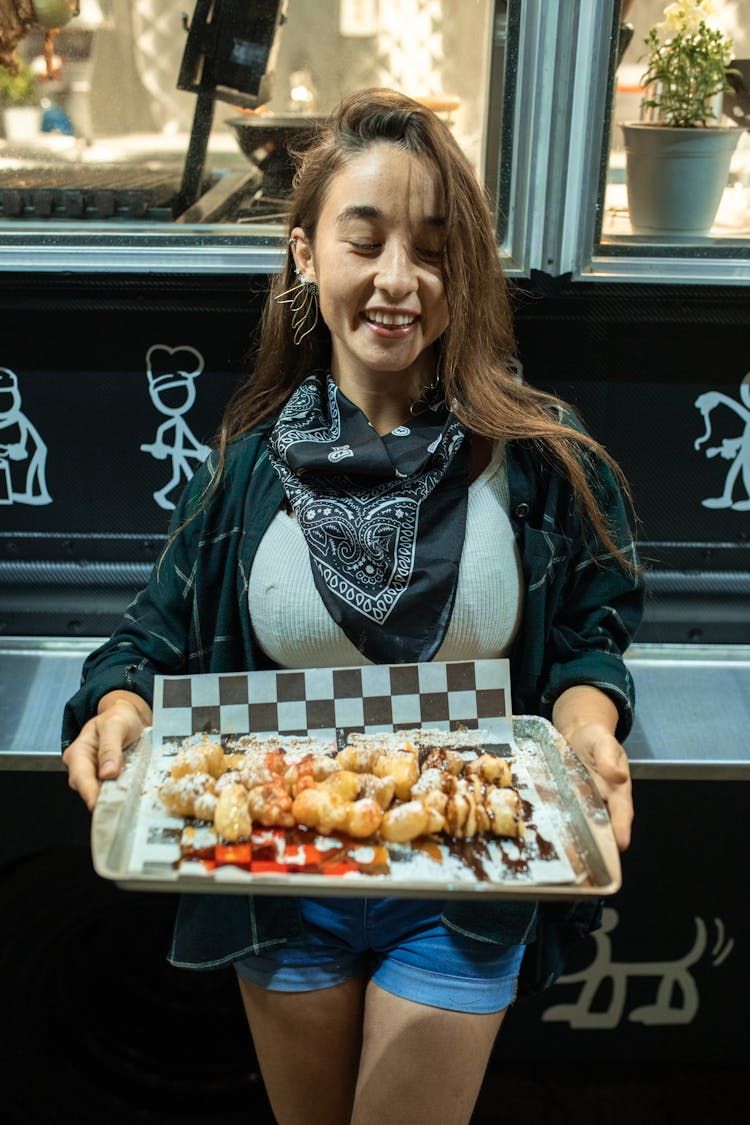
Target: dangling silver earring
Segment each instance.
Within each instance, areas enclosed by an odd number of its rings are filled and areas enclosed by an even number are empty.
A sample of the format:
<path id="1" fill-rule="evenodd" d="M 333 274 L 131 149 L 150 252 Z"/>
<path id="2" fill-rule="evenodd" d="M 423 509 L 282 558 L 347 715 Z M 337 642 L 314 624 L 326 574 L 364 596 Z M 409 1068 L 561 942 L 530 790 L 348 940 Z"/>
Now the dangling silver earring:
<path id="1" fill-rule="evenodd" d="M 409 411 L 412 416 L 416 416 L 422 413 L 431 406 L 433 406 L 438 402 L 439 398 L 438 392 L 441 386 L 441 377 L 437 372 L 432 382 L 423 390 L 418 398 L 410 404 Z"/>
<path id="2" fill-rule="evenodd" d="M 276 302 L 289 305 L 292 316 L 291 325 L 294 333 L 293 338 L 295 345 L 299 345 L 303 339 L 315 329 L 319 317 L 318 288 L 315 282 L 308 280 L 302 273 L 299 268 L 295 268 L 295 275 L 298 279 L 298 283 L 275 297 Z"/>

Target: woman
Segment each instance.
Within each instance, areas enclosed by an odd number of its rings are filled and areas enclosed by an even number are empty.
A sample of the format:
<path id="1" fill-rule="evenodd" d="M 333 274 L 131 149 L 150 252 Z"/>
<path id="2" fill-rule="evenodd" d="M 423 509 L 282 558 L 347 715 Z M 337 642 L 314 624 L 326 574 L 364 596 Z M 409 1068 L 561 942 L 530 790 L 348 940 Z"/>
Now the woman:
<path id="1" fill-rule="evenodd" d="M 620 743 L 631 723 L 632 686 L 621 657 L 642 609 L 640 584 L 613 462 L 556 401 L 526 386 L 514 374 L 510 310 L 486 199 L 448 128 L 419 104 L 389 91 L 370 90 L 347 99 L 301 159 L 291 204 L 289 259 L 266 307 L 256 370 L 226 411 L 218 450 L 187 487 L 176 515 L 174 535 L 150 583 L 113 637 L 86 662 L 83 686 L 66 708 L 64 757 L 71 785 L 92 808 L 101 782 L 119 773 L 122 750 L 149 722 L 153 675 L 243 669 L 510 656 L 515 710 L 550 716 L 598 781 L 620 846 L 628 844 L 632 811 L 627 761 Z M 313 1119 L 328 1122 L 468 1122 L 495 1036 L 515 992 L 523 953 L 537 988 L 553 980 L 569 933 L 595 923 L 583 911 L 556 918 L 532 904 L 189 896 L 182 900 L 171 958 L 174 964 L 207 967 L 234 963 L 264 1079 L 279 1122 L 294 1123 Z"/>

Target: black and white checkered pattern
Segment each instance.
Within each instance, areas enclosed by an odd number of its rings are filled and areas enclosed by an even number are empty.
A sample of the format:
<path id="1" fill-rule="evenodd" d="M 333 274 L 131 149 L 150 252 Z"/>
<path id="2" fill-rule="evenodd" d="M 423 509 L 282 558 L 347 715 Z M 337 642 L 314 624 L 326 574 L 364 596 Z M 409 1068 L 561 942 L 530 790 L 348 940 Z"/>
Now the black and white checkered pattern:
<path id="1" fill-rule="evenodd" d="M 374 733 L 420 726 L 448 731 L 459 727 L 510 730 L 509 664 L 505 659 L 445 663 L 435 662 L 417 664 L 211 674 L 182 677 L 157 677 L 154 706 L 154 741 L 206 732 L 220 732 L 224 734 L 272 733 L 301 736 L 309 734 L 325 739 L 335 739 L 337 731 Z"/>

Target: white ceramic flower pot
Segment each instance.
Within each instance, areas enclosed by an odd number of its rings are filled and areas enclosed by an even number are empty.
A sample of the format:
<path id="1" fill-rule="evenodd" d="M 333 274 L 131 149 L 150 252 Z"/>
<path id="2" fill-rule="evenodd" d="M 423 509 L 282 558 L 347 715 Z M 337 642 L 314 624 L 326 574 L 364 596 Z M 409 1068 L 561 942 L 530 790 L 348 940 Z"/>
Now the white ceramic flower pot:
<path id="1" fill-rule="evenodd" d="M 625 138 L 627 194 L 631 224 L 635 233 L 678 238 L 705 236 L 711 229 L 726 185 L 732 156 L 742 131 L 736 127 L 678 128 L 652 124 L 628 123 L 621 126 Z"/>
<path id="2" fill-rule="evenodd" d="M 37 136 L 40 130 L 41 116 L 41 109 L 37 106 L 8 106 L 3 112 L 3 123 L 5 138 L 9 143 L 27 141 Z"/>

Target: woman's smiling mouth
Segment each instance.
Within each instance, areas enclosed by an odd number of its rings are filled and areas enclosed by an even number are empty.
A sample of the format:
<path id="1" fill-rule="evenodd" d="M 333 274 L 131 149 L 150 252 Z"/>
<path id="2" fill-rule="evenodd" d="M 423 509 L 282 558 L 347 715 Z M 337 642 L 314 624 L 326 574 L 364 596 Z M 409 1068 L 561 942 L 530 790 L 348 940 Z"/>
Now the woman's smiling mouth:
<path id="1" fill-rule="evenodd" d="M 361 318 L 378 335 L 404 335 L 419 322 L 419 315 L 407 312 L 387 312 L 378 310 L 364 311 Z"/>

